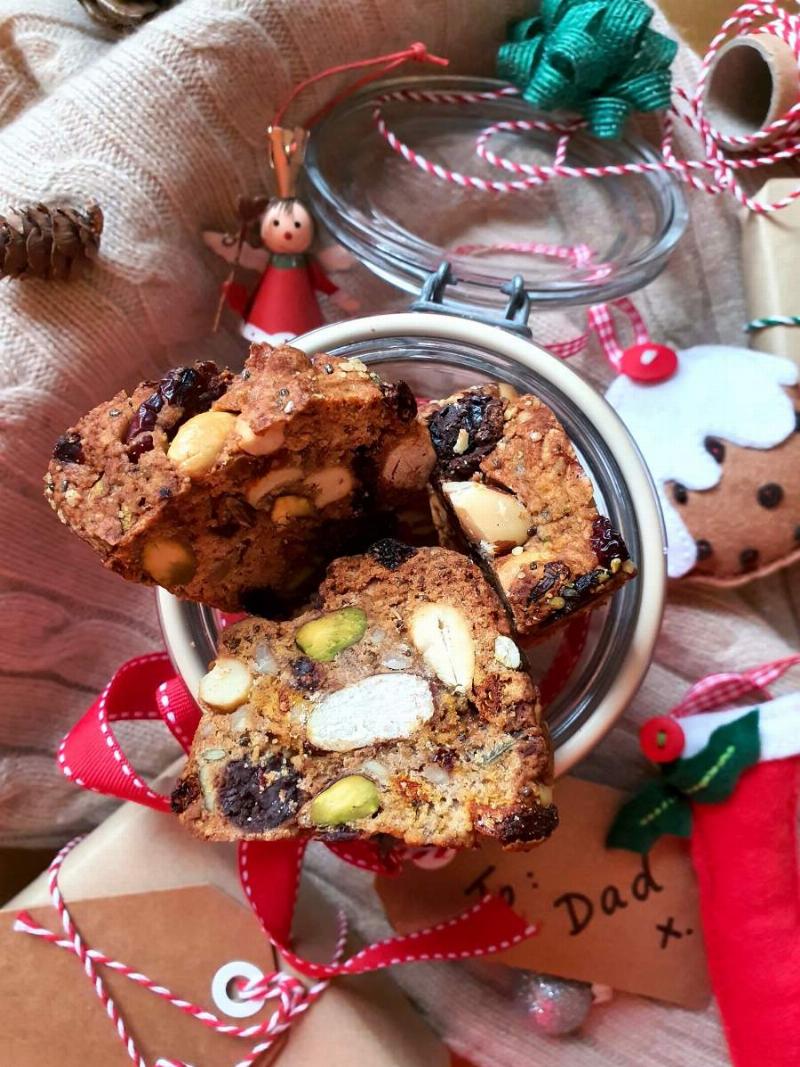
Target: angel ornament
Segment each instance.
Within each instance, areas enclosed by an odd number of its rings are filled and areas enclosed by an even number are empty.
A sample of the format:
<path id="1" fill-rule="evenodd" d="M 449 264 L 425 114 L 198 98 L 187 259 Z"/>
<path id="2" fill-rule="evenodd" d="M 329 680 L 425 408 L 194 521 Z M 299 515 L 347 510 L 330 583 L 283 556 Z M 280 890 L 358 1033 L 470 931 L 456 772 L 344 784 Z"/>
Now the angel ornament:
<path id="1" fill-rule="evenodd" d="M 302 128 L 288 129 L 270 127 L 269 146 L 279 194 L 274 198 L 239 199 L 240 230 L 237 236 L 206 230 L 202 237 L 209 248 L 232 265 L 224 285 L 215 323 L 217 329 L 223 306 L 228 305 L 241 319 L 240 333 L 250 342 L 281 343 L 321 326 L 324 322 L 316 293 L 325 293 L 343 311 L 353 313 L 359 309 L 358 301 L 333 283 L 323 268 L 323 263 L 330 269 L 345 269 L 353 263 L 352 256 L 339 246 L 333 246 L 317 254 L 310 251 L 315 235 L 314 221 L 308 209 L 296 195 L 297 178 L 303 159 L 308 132 Z M 253 290 L 235 280 L 237 268 L 261 272 L 260 280 Z M 248 229 L 259 216 L 260 249 L 245 241 Z"/>

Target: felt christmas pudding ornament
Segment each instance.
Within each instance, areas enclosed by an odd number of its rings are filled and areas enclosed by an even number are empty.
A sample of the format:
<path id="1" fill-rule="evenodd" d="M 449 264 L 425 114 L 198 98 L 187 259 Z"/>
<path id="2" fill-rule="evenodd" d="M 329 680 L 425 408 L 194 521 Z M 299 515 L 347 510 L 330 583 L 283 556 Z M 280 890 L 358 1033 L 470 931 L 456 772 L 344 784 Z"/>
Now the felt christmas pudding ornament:
<path id="1" fill-rule="evenodd" d="M 590 316 L 613 365 L 620 373 L 605 394 L 635 438 L 656 483 L 667 532 L 669 576 L 719 586 L 735 586 L 771 572 L 800 558 L 800 403 L 797 366 L 790 360 L 731 346 L 700 345 L 678 352 L 652 342 L 636 315 L 636 344 L 624 350 L 618 345 L 607 307 L 590 310 Z M 634 311 L 626 300 L 616 304 Z"/>

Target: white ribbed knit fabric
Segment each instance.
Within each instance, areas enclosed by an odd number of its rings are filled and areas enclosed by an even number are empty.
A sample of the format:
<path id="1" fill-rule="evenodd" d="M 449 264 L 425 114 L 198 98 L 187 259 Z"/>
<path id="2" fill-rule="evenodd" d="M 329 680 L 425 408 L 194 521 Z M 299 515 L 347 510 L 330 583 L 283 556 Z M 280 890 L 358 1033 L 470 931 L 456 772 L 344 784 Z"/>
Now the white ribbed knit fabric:
<path id="1" fill-rule="evenodd" d="M 65 782 L 52 765 L 56 743 L 125 658 L 160 646 L 152 592 L 132 587 L 100 567 L 92 553 L 59 525 L 42 497 L 41 480 L 54 438 L 80 414 L 115 391 L 187 358 L 241 359 L 242 342 L 233 332 L 208 338 L 221 267 L 203 248 L 198 231 L 229 226 L 237 194 L 262 188 L 267 173 L 261 139 L 272 108 L 295 82 L 327 65 L 398 48 L 420 38 L 462 72 L 488 73 L 507 18 L 530 7 L 524 0 L 359 0 L 187 0 L 119 44 L 91 24 L 75 0 L 3 0 L 0 10 L 0 207 L 39 200 L 99 201 L 106 214 L 101 261 L 85 278 L 71 285 L 5 282 L 0 291 L 0 843 L 51 843 L 103 816 L 106 802 Z M 516 1024 L 506 1003 L 448 967 L 399 968 L 397 975 L 472 1062 L 500 1066 L 545 1062 L 556 1067 L 720 1067 L 727 1061 L 713 1013 L 693 1015 L 627 996 L 594 1012 L 584 1037 L 554 1043 Z M 796 568 L 737 593 L 699 593 L 683 588 L 672 594 L 656 662 L 627 718 L 582 767 L 582 773 L 624 786 L 634 784 L 644 769 L 636 743 L 637 721 L 676 702 L 689 682 L 713 670 L 736 669 L 785 654 L 797 647 L 800 584 Z M 703 341 L 737 343 L 743 318 L 736 218 L 731 205 L 692 195 L 694 225 L 666 273 L 638 299 L 654 337 L 682 347 Z M 368 934 L 381 926 L 378 911 L 361 875 L 317 854 L 310 865 L 348 905 L 358 905 L 357 921 Z M 147 774 L 165 765 L 176 750 L 151 727 L 131 727 L 127 737 L 134 762 Z M 405 299 L 359 269 L 347 279 L 368 312 L 403 306 Z M 536 320 L 540 340 L 562 335 L 562 315 Z M 597 353 L 583 359 L 582 368 L 597 381 L 609 376 Z M 696 74 L 696 60 L 683 54 L 676 75 L 686 85 Z"/>

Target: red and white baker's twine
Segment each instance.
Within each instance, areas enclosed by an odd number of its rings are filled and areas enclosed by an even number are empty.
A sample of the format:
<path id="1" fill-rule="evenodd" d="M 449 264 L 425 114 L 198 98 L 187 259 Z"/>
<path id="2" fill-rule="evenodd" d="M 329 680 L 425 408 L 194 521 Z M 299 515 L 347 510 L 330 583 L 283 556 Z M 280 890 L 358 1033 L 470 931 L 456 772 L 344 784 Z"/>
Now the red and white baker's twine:
<path id="1" fill-rule="evenodd" d="M 102 966 L 123 975 L 217 1033 L 241 1039 L 260 1038 L 244 1058 L 238 1061 L 234 1067 L 249 1067 L 316 1001 L 328 984 L 325 980 L 318 982 L 307 989 L 298 979 L 286 973 L 277 972 L 247 984 L 239 990 L 239 998 L 262 1001 L 277 999 L 278 1003 L 270 1016 L 262 1022 L 243 1027 L 224 1022 L 207 1009 L 181 998 L 140 972 L 96 949 L 88 947 L 75 926 L 58 886 L 58 876 L 65 859 L 82 838 L 76 838 L 65 846 L 54 859 L 49 869 L 49 890 L 52 902 L 60 918 L 65 937 L 38 925 L 27 912 L 21 912 L 15 921 L 14 930 L 41 938 L 73 954 L 82 962 L 84 970 L 126 1050 L 129 1057 L 137 1067 L 149 1067 L 129 1032 L 122 1016 L 96 967 Z M 346 930 L 341 919 L 334 960 L 339 960 L 344 949 Z M 153 1067 L 192 1067 L 184 1061 L 159 1058 Z"/>
<path id="2" fill-rule="evenodd" d="M 619 371 L 624 349 L 619 343 L 611 311 L 617 310 L 627 317 L 632 330 L 635 344 L 649 344 L 651 339 L 645 323 L 632 301 L 625 296 L 609 302 L 590 306 L 586 309 L 587 329 L 568 340 L 548 343 L 546 347 L 557 358 L 566 359 L 579 354 L 587 347 L 592 331 L 596 335 L 603 351 L 613 368 Z M 477 256 L 507 252 L 558 259 L 566 262 L 581 271 L 593 267 L 586 277 L 587 282 L 601 280 L 612 272 L 610 265 L 602 263 L 593 263 L 594 252 L 587 244 L 560 245 L 535 242 L 505 242 L 489 244 L 466 244 L 455 246 L 450 250 L 453 255 Z"/>
<path id="3" fill-rule="evenodd" d="M 421 104 L 468 105 L 520 94 L 515 87 L 479 93 L 425 90 L 393 90 L 376 97 L 372 117 L 379 132 L 393 150 L 422 171 L 442 181 L 485 192 L 504 193 L 527 190 L 558 178 L 597 178 L 667 171 L 692 187 L 714 195 L 729 192 L 743 207 L 762 215 L 789 205 L 800 196 L 800 186 L 773 203 L 761 203 L 743 189 L 736 175 L 800 157 L 799 121 L 800 101 L 756 134 L 726 138 L 751 153 L 728 155 L 719 134 L 704 113 L 703 97 L 711 66 L 721 47 L 731 38 L 754 29 L 782 39 L 792 50 L 800 68 L 800 17 L 771 2 L 743 3 L 723 24 L 703 59 L 697 84 L 691 94 L 677 87 L 671 109 L 662 116 L 661 159 L 657 162 L 641 162 L 595 166 L 572 166 L 565 163 L 571 137 L 586 124 L 580 119 L 564 122 L 539 119 L 496 122 L 483 129 L 476 139 L 476 155 L 490 165 L 518 176 L 511 180 L 491 179 L 462 173 L 432 161 L 399 139 L 389 126 L 383 114 L 384 104 L 394 101 L 409 101 Z M 518 133 L 540 130 L 558 135 L 553 161 L 547 165 L 512 161 L 491 150 L 490 143 L 498 132 Z M 674 125 L 677 118 L 696 133 L 704 147 L 703 159 L 677 159 L 674 150 Z M 762 151 L 760 141 L 768 136 L 773 142 Z"/>

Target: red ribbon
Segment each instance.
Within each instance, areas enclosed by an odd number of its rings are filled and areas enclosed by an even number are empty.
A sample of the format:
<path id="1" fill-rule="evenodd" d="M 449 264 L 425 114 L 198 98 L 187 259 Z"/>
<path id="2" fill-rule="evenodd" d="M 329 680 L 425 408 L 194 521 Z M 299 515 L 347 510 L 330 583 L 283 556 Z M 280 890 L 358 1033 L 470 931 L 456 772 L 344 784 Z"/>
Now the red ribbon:
<path id="1" fill-rule="evenodd" d="M 501 897 L 489 895 L 454 918 L 427 929 L 372 944 L 345 961 L 322 965 L 300 957 L 289 948 L 291 928 L 306 841 L 299 839 L 272 842 L 244 841 L 239 846 L 239 867 L 242 886 L 255 913 L 270 940 L 295 970 L 317 979 L 372 971 L 396 964 L 426 960 L 456 960 L 497 953 L 535 934 L 538 930 L 511 909 Z M 63 773 L 81 787 L 170 813 L 170 798 L 151 789 L 129 763 L 112 729 L 114 721 L 162 720 L 187 753 L 199 722 L 200 710 L 163 652 L 131 659 L 118 670 L 97 700 L 62 741 L 57 759 Z M 329 842 L 328 847 L 343 860 L 378 874 L 390 875 L 399 872 L 400 862 L 394 854 L 383 855 L 370 841 Z"/>

